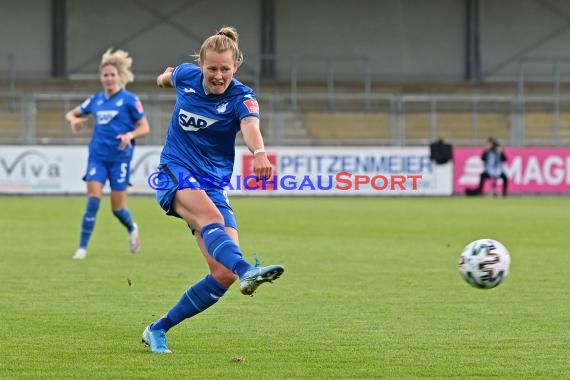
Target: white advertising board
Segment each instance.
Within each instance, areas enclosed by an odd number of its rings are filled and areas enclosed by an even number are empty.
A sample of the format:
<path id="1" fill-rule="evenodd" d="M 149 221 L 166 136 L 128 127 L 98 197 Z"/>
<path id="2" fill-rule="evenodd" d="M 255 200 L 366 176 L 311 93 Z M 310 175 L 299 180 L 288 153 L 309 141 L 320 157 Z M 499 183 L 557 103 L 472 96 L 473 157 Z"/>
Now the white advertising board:
<path id="1" fill-rule="evenodd" d="M 246 148 L 237 148 L 233 177 L 227 181 L 230 195 L 325 196 L 334 195 L 399 196 L 452 195 L 452 164 L 436 165 L 429 159 L 429 148 L 396 148 L 392 147 L 358 148 L 305 147 L 301 148 L 279 147 L 268 149 L 268 158 L 274 166 L 274 178 L 268 181 L 255 181 L 251 173 L 252 156 Z M 84 176 L 87 160 L 87 147 L 45 146 L 1 146 L 0 151 L 0 194 L 85 194 L 85 183 L 80 179 Z M 152 178 L 158 167 L 161 146 L 143 146 L 136 148 L 131 167 L 131 194 L 154 194 Z"/>

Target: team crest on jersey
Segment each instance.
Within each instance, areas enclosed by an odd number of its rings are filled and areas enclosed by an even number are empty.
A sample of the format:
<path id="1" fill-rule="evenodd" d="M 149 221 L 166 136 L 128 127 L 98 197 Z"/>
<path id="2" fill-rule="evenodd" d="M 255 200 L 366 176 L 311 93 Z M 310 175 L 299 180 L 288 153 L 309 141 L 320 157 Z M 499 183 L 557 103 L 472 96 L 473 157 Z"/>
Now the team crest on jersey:
<path id="1" fill-rule="evenodd" d="M 228 102 L 224 102 L 222 103 L 217 105 L 216 108 L 216 109 L 218 113 L 224 113 L 226 111 L 228 104 Z"/>
<path id="2" fill-rule="evenodd" d="M 181 108 L 178 117 L 179 124 L 181 128 L 187 131 L 197 131 L 208 127 L 218 121 L 218 120 L 210 118 L 204 116 L 189 112 Z"/>
<path id="3" fill-rule="evenodd" d="M 111 110 L 107 111 L 97 111 L 96 116 L 97 124 L 102 125 L 108 124 L 119 112 L 115 110 Z"/>
<path id="4" fill-rule="evenodd" d="M 122 99 L 120 99 L 120 100 L 116 102 L 116 106 L 119 107 L 120 107 L 124 104 L 124 100 Z"/>
<path id="5" fill-rule="evenodd" d="M 245 100 L 243 103 L 247 108 L 250 113 L 259 113 L 259 106 L 257 100 L 253 99 L 247 99 L 249 100 Z"/>

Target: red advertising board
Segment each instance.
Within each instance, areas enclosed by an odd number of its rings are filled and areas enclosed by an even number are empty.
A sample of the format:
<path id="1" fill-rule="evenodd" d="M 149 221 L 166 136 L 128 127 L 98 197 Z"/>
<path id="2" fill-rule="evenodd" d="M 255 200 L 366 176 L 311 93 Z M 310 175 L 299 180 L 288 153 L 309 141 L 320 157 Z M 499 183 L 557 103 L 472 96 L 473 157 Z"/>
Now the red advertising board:
<path id="1" fill-rule="evenodd" d="M 264 185 L 262 181 L 255 180 L 253 173 L 253 164 L 254 158 L 252 154 L 248 152 L 242 155 L 243 163 L 241 177 L 245 182 L 243 188 L 244 191 L 267 191 L 275 189 L 275 184 L 272 182 L 268 182 Z M 267 155 L 268 159 L 273 167 L 273 176 L 278 176 L 277 163 L 277 155 L 273 153 L 268 153 Z"/>

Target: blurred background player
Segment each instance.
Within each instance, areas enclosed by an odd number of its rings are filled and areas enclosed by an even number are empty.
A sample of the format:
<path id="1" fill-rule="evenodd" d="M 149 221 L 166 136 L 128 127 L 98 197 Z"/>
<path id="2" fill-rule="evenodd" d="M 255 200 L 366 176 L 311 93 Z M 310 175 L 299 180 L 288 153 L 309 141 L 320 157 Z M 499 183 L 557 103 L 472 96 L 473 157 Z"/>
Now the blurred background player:
<path id="1" fill-rule="evenodd" d="M 175 68 L 168 67 L 157 79 L 158 87 L 175 87 L 177 97 L 161 157 L 159 169 L 165 177 L 164 186 L 159 186 L 156 196 L 159 203 L 168 215 L 182 218 L 192 230 L 209 267 L 210 273 L 184 292 L 178 302 L 161 318 L 144 329 L 142 341 L 149 346 L 152 352 L 169 353 L 165 334 L 174 326 L 214 305 L 238 277 L 241 292 L 246 295 L 252 295 L 260 284 L 277 279 L 285 271 L 282 266 L 276 265 L 261 267 L 259 261 L 253 266 L 244 259 L 240 250 L 236 220 L 224 187 L 233 172 L 236 134 L 241 131 L 245 143 L 253 155 L 253 174 L 259 178 L 272 178 L 272 167 L 266 155 L 259 125 L 259 107 L 253 90 L 234 79 L 234 75 L 243 60 L 238 44 L 238 33 L 233 27 L 223 27 L 219 32 L 205 40 L 196 59 L 199 65 L 185 63 Z M 202 186 L 205 177 L 208 181 L 207 186 Z"/>
<path id="2" fill-rule="evenodd" d="M 86 174 L 83 178 L 87 184 L 87 206 L 82 221 L 80 242 L 73 259 L 86 259 L 88 243 L 93 231 L 105 183 L 109 180 L 111 191 L 111 205 L 113 213 L 128 231 L 130 250 L 133 254 L 140 250 L 140 241 L 138 227 L 126 205 L 129 185 L 130 167 L 136 139 L 149 133 L 149 125 L 145 116 L 142 104 L 135 94 L 125 89 L 126 84 L 133 81 L 134 77 L 131 71 L 132 59 L 127 52 L 120 50 L 114 52 L 110 49 L 103 54 L 99 69 L 103 91 L 97 92 L 78 106 L 66 113 L 66 118 L 75 134 L 85 126 L 86 115 L 93 115 L 95 121 L 91 141 L 89 145 L 89 155 Z"/>
<path id="3" fill-rule="evenodd" d="M 492 137 L 488 137 L 488 145 L 481 157 L 484 164 L 484 169 L 480 176 L 480 182 L 478 188 L 474 189 L 466 189 L 466 195 L 479 195 L 483 194 L 485 182 L 489 179 L 494 180 L 493 187 L 494 192 L 499 178 L 502 180 L 502 192 L 503 196 L 506 196 L 508 192 L 508 179 L 504 171 L 503 164 L 508 160 L 498 141 Z"/>

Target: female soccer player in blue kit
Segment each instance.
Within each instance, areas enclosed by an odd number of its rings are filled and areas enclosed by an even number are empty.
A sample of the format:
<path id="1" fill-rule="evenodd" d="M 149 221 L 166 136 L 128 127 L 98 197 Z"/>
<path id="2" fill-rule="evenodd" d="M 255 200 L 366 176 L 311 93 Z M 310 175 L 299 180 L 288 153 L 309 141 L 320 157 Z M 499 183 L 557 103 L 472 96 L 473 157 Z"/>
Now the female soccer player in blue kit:
<path id="1" fill-rule="evenodd" d="M 87 182 L 87 206 L 82 221 L 80 243 L 72 259 L 83 260 L 87 255 L 87 246 L 93 230 L 105 183 L 109 179 L 111 191 L 111 205 L 113 213 L 128 230 L 130 250 L 134 254 L 140 250 L 140 241 L 138 227 L 126 205 L 130 173 L 130 166 L 136 139 L 149 133 L 149 126 L 141 103 L 137 96 L 125 89 L 126 84 L 133 81 L 134 77 L 131 71 L 132 60 L 125 51 L 119 50 L 112 52 L 110 48 L 103 54 L 99 69 L 103 91 L 98 92 L 78 106 L 66 113 L 66 118 L 75 134 L 84 127 L 87 115 L 93 115 L 95 123 L 89 148 L 89 155 L 86 174 L 83 179 Z"/>
<path id="2" fill-rule="evenodd" d="M 224 27 L 204 41 L 196 60 L 199 66 L 187 62 L 174 68 L 168 67 L 157 79 L 158 87 L 175 87 L 177 97 L 162 153 L 159 167 L 162 177 L 156 194 L 157 200 L 167 214 L 183 219 L 193 231 L 198 244 L 209 266 L 210 274 L 186 290 L 178 302 L 163 317 L 146 327 L 142 339 L 152 352 L 169 353 L 165 334 L 172 327 L 212 306 L 239 277 L 240 291 L 246 295 L 252 295 L 260 284 L 277 279 L 285 270 L 279 265 L 260 267 L 258 260 L 254 267 L 244 259 L 240 250 L 236 221 L 223 187 L 231 176 L 234 163 L 236 134 L 241 131 L 245 143 L 254 156 L 253 171 L 258 178 L 271 178 L 272 167 L 266 155 L 259 125 L 259 107 L 253 91 L 235 79 L 234 75 L 243 60 L 238 44 L 238 33 L 233 27 Z"/>

